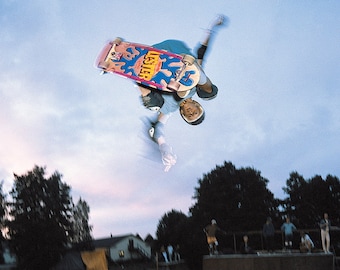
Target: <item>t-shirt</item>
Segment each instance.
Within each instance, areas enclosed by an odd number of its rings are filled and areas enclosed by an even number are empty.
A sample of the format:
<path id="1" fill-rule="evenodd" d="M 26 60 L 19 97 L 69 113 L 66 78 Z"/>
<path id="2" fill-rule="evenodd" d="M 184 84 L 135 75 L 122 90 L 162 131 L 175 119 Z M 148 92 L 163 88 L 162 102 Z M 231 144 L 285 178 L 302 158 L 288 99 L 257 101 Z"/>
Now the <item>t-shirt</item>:
<path id="1" fill-rule="evenodd" d="M 164 100 L 164 103 L 160 110 L 161 113 L 166 114 L 171 114 L 176 111 L 178 110 L 180 104 L 183 100 L 176 96 L 176 94 L 170 93 L 163 93 L 162 96 Z M 186 97 L 187 98 L 185 99 L 190 98 L 196 93 L 196 87 L 192 89 L 191 89 L 189 93 Z"/>
<path id="2" fill-rule="evenodd" d="M 292 235 L 294 230 L 296 230 L 296 228 L 294 224 L 292 223 L 284 223 L 281 228 L 282 231 L 284 231 L 285 235 Z"/>
<path id="3" fill-rule="evenodd" d="M 192 52 L 184 42 L 179 40 L 166 40 L 162 42 L 157 44 L 151 45 L 157 49 L 161 49 L 178 54 L 189 54 L 193 56 Z M 164 99 L 164 103 L 160 110 L 161 113 L 166 114 L 171 114 L 179 109 L 179 105 L 183 100 L 176 95 L 172 93 L 166 93 L 166 92 L 162 95 Z M 190 98 L 196 93 L 196 87 L 194 87 L 185 98 L 185 99 Z"/>
<path id="4" fill-rule="evenodd" d="M 204 230 L 206 233 L 208 237 L 215 237 L 216 232 L 221 230 L 219 228 L 216 224 L 209 224 L 211 225 L 207 225 Z"/>
<path id="5" fill-rule="evenodd" d="M 193 56 L 194 56 L 191 51 L 189 47 L 182 41 L 178 40 L 166 40 L 162 42 L 152 45 L 152 47 L 154 47 L 158 49 L 166 50 L 173 53 L 180 54 L 189 54 Z"/>
<path id="6" fill-rule="evenodd" d="M 301 242 L 307 244 L 308 241 L 311 245 L 311 247 L 314 247 L 314 243 L 313 242 L 309 236 L 310 235 L 305 234 L 304 237 L 301 237 Z"/>

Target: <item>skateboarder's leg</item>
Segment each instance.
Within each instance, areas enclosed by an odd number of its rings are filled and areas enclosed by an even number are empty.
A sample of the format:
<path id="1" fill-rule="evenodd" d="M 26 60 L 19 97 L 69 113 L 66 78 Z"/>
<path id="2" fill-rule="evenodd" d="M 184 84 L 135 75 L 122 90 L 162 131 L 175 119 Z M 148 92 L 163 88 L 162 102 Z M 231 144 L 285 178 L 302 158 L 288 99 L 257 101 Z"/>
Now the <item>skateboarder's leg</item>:
<path id="1" fill-rule="evenodd" d="M 202 65 L 205 53 L 206 53 L 207 49 L 213 33 L 215 33 L 217 29 L 217 27 L 227 23 L 228 21 L 227 17 L 226 17 L 222 15 L 218 15 L 214 20 L 212 23 L 205 32 L 204 36 L 201 41 L 200 44 L 200 46 L 197 51 L 197 62 L 201 65 Z"/>
<path id="2" fill-rule="evenodd" d="M 222 15 L 218 15 L 207 30 L 206 31 L 204 36 L 197 51 L 197 62 L 201 65 L 202 65 L 204 57 L 208 47 L 212 35 L 216 30 L 216 28 L 226 23 L 227 19 L 226 17 Z M 201 76 L 200 80 L 198 84 L 197 91 L 198 96 L 202 98 L 207 100 L 215 98 L 217 94 L 218 90 L 218 88 L 214 85 L 212 83 L 209 78 L 205 75 L 203 70 L 201 70 Z"/>
<path id="3" fill-rule="evenodd" d="M 217 96 L 218 90 L 217 86 L 213 84 L 212 84 L 211 80 L 207 77 L 206 78 L 206 82 L 203 84 L 199 84 L 197 85 L 197 89 L 196 91 L 198 96 L 203 99 L 205 100 L 209 100 L 214 98 Z"/>

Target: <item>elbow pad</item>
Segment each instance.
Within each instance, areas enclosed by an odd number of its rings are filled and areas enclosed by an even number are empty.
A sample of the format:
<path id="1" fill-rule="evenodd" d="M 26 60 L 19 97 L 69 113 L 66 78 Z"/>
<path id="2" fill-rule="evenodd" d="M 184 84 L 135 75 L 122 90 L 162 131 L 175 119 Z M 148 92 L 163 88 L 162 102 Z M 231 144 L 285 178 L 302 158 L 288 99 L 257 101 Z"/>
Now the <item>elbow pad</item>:
<path id="1" fill-rule="evenodd" d="M 197 58 L 199 59 L 203 59 L 204 56 L 207 49 L 207 46 L 205 45 L 200 44 L 202 45 L 198 48 L 197 53 Z"/>

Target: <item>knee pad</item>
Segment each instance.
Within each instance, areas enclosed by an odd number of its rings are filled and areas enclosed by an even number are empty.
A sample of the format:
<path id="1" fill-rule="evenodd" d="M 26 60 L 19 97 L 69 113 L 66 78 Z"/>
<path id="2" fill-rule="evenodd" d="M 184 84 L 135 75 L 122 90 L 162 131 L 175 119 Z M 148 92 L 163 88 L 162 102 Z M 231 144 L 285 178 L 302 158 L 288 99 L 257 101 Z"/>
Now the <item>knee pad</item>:
<path id="1" fill-rule="evenodd" d="M 197 53 L 197 58 L 199 59 L 203 59 L 204 56 L 207 49 L 207 46 L 205 45 L 200 44 L 202 45 L 198 48 Z"/>
<path id="2" fill-rule="evenodd" d="M 148 95 L 144 96 L 142 96 L 142 102 L 145 107 L 150 110 L 155 111 L 159 111 L 162 106 L 163 106 L 164 102 L 164 100 L 161 94 L 155 91 L 151 91 Z"/>

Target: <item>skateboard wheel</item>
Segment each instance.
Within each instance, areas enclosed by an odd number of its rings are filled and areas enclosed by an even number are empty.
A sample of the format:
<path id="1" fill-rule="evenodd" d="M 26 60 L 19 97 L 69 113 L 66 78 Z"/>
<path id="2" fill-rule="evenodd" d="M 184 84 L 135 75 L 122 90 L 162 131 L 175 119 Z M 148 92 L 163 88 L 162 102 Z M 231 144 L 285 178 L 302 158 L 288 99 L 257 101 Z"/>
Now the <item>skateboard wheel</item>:
<path id="1" fill-rule="evenodd" d="M 112 43 L 117 45 L 121 44 L 122 40 L 121 38 L 117 37 Z"/>
<path id="2" fill-rule="evenodd" d="M 177 93 L 178 97 L 183 98 L 184 98 L 189 94 L 190 90 L 186 90 L 188 91 L 177 91 Z"/>
<path id="3" fill-rule="evenodd" d="M 190 55 L 184 55 L 182 61 L 184 64 L 192 65 L 195 61 L 195 57 L 194 57 Z"/>
<path id="4" fill-rule="evenodd" d="M 177 91 L 180 87 L 180 83 L 174 80 L 170 80 L 169 84 L 167 86 L 168 89 L 173 91 Z"/>

